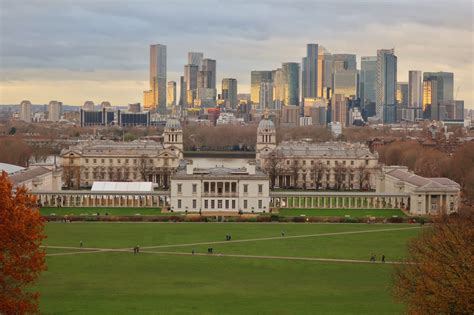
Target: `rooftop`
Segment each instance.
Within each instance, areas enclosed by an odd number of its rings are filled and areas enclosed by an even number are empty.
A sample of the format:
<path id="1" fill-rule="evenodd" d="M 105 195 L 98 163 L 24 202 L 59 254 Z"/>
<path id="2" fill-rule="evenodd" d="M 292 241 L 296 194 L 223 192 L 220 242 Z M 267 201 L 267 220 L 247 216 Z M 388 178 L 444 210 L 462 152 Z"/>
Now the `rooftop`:
<path id="1" fill-rule="evenodd" d="M 276 149 L 285 156 L 323 157 L 332 158 L 330 157 L 342 158 L 358 158 L 367 156 L 371 158 L 376 158 L 377 156 L 371 152 L 367 146 L 362 144 L 355 144 L 339 142 L 334 142 L 314 143 L 303 141 L 283 141 Z"/>
<path id="2" fill-rule="evenodd" d="M 125 192 L 133 191 L 136 192 L 149 192 L 153 191 L 153 182 L 105 182 L 95 181 L 92 186 L 91 191 L 103 191 L 112 192 L 110 191 Z"/>
<path id="3" fill-rule="evenodd" d="M 444 190 L 453 191 L 459 191 L 461 185 L 447 178 L 428 178 L 417 175 L 411 172 L 406 169 L 394 169 L 386 173 L 386 174 L 413 185 L 417 187 L 415 190 L 420 192 L 425 191 L 446 191 Z"/>
<path id="4" fill-rule="evenodd" d="M 40 176 L 51 172 L 51 170 L 45 167 L 40 166 L 38 167 L 33 167 L 14 174 L 9 177 L 9 178 L 15 187 L 16 186 L 20 185 L 25 182 L 36 178 Z"/>
<path id="5" fill-rule="evenodd" d="M 0 172 L 3 171 L 4 171 L 9 175 L 25 170 L 25 168 L 20 166 L 15 165 L 6 163 L 0 163 Z"/>

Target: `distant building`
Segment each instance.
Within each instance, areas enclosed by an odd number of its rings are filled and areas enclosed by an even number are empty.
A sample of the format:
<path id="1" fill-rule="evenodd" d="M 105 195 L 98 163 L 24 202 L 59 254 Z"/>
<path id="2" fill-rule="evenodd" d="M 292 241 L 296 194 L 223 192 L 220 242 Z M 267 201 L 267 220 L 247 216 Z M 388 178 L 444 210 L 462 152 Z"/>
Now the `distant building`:
<path id="1" fill-rule="evenodd" d="M 61 179 L 62 173 L 61 169 L 56 169 L 53 164 L 46 166 L 33 166 L 23 170 L 15 173 L 9 176 L 9 179 L 15 188 L 23 186 L 31 192 L 46 191 L 57 191 L 61 190 Z"/>
<path id="2" fill-rule="evenodd" d="M 141 110 L 141 104 L 139 103 L 132 103 L 128 105 L 128 111 L 134 113 L 139 113 Z"/>
<path id="3" fill-rule="evenodd" d="M 26 122 L 31 122 L 32 120 L 32 116 L 31 109 L 32 105 L 30 101 L 26 100 L 23 100 L 20 104 L 19 115 L 19 119 Z"/>
<path id="4" fill-rule="evenodd" d="M 126 126 L 149 126 L 151 121 L 150 117 L 150 113 L 149 111 L 141 112 L 130 112 L 118 110 L 117 113 L 117 117 L 118 125 L 123 127 Z"/>
<path id="5" fill-rule="evenodd" d="M 193 166 L 192 161 L 185 161 L 178 169 L 178 171 L 172 176 L 171 185 L 171 210 L 178 212 L 198 212 L 203 211 L 236 212 L 240 211 L 247 212 L 268 212 L 270 200 L 269 191 L 269 183 L 268 176 L 261 171 L 257 169 L 254 163 L 248 163 L 245 168 L 227 168 L 223 167 L 207 168 L 197 168 Z"/>
<path id="6" fill-rule="evenodd" d="M 282 107 L 281 112 L 281 117 L 280 124 L 284 126 L 294 127 L 298 126 L 300 118 L 300 112 L 301 108 L 299 106 L 293 105 L 288 105 L 290 106 L 286 106 Z"/>
<path id="7" fill-rule="evenodd" d="M 48 120 L 54 122 L 56 122 L 60 120 L 62 115 L 63 110 L 63 106 L 62 102 L 54 101 L 53 99 L 48 105 Z"/>
<path id="8" fill-rule="evenodd" d="M 82 108 L 87 111 L 93 111 L 95 109 L 95 105 L 93 101 L 85 101 L 85 103 L 84 103 Z"/>
<path id="9" fill-rule="evenodd" d="M 194 65 L 198 66 L 198 70 L 200 70 L 202 69 L 203 53 L 201 52 L 188 52 L 188 64 L 190 65 Z"/>
<path id="10" fill-rule="evenodd" d="M 298 63 L 292 62 L 282 63 L 283 87 L 283 95 L 284 93 L 283 104 L 285 106 L 294 105 L 299 106 L 299 100 L 300 90 L 299 83 L 300 71 L 300 67 Z"/>
<path id="11" fill-rule="evenodd" d="M 438 93 L 437 94 L 438 86 L 438 81 L 435 79 L 427 79 L 423 81 L 423 115 L 425 119 L 435 120 L 439 120 L 439 116 Z"/>
<path id="12" fill-rule="evenodd" d="M 155 103 L 154 94 L 152 90 L 148 90 L 143 92 L 144 93 L 144 97 L 143 102 L 145 111 L 146 110 L 153 110 L 155 107 Z"/>
<path id="13" fill-rule="evenodd" d="M 270 81 L 262 81 L 260 85 L 259 108 L 260 109 L 272 109 L 273 107 L 273 83 Z"/>
<path id="14" fill-rule="evenodd" d="M 376 87 L 376 115 L 379 120 L 389 123 L 391 122 L 385 120 L 393 118 L 391 114 L 396 103 L 397 68 L 397 58 L 394 53 L 394 49 L 381 49 L 377 50 Z M 386 113 L 387 107 L 389 108 L 388 113 Z"/>
<path id="15" fill-rule="evenodd" d="M 100 110 L 88 110 L 80 109 L 80 123 L 81 127 L 90 126 L 102 126 L 113 125 L 115 117 L 115 112 L 107 108 L 103 108 Z"/>
<path id="16" fill-rule="evenodd" d="M 184 66 L 184 79 L 186 95 L 184 105 L 185 109 L 187 107 L 193 107 L 194 105 L 194 99 L 196 98 L 197 80 L 199 68 L 198 65 L 189 64 Z"/>
<path id="17" fill-rule="evenodd" d="M 340 70 L 334 73 L 333 94 L 339 94 L 343 95 L 347 97 L 357 97 L 357 90 L 358 74 L 357 70 Z"/>
<path id="18" fill-rule="evenodd" d="M 408 94 L 408 114 L 406 115 L 405 120 L 413 121 L 413 122 L 422 117 L 423 97 L 422 72 L 417 70 L 409 70 Z"/>
<path id="19" fill-rule="evenodd" d="M 233 78 L 224 78 L 222 81 L 222 98 L 224 101 L 225 107 L 228 108 L 233 109 L 237 109 L 238 104 L 238 100 L 237 95 L 238 95 L 237 84 L 237 80 Z"/>
<path id="20" fill-rule="evenodd" d="M 107 109 L 112 107 L 110 102 L 108 101 L 103 101 L 102 103 L 101 101 L 100 108 L 101 109 L 107 108 L 105 109 Z"/>
<path id="21" fill-rule="evenodd" d="M 345 96 L 341 94 L 334 94 L 331 100 L 331 122 L 337 122 L 341 123 L 342 127 L 346 127 L 347 125 L 347 100 Z"/>
<path id="22" fill-rule="evenodd" d="M 423 81 L 437 81 L 436 97 L 439 102 L 444 101 L 450 101 L 454 100 L 453 91 L 454 93 L 454 74 L 450 72 L 423 72 Z"/>
<path id="23" fill-rule="evenodd" d="M 162 114 L 166 113 L 166 97 L 167 73 L 167 46 L 159 44 L 155 44 L 150 46 L 150 90 L 152 91 L 154 103 L 150 108 L 152 110 L 156 110 Z"/>
<path id="24" fill-rule="evenodd" d="M 374 103 L 376 102 L 376 84 L 377 62 L 377 56 L 362 56 L 361 59 L 360 84 L 359 88 L 361 101 L 363 106 L 367 104 Z"/>
<path id="25" fill-rule="evenodd" d="M 252 102 L 253 106 L 257 106 L 259 104 L 260 98 L 260 89 L 262 81 L 272 81 L 272 71 L 252 71 L 251 74 L 251 92 L 250 101 Z"/>
<path id="26" fill-rule="evenodd" d="M 320 96 L 318 93 L 318 68 L 319 64 L 318 62 L 319 52 L 319 48 L 318 44 L 307 44 L 306 55 L 302 60 L 302 98 L 312 98 Z M 287 104 L 288 105 L 299 105 L 295 103 Z"/>
<path id="27" fill-rule="evenodd" d="M 167 106 L 171 107 L 176 106 L 176 93 L 177 88 L 176 83 L 175 81 L 170 81 L 168 82 L 167 93 Z"/>

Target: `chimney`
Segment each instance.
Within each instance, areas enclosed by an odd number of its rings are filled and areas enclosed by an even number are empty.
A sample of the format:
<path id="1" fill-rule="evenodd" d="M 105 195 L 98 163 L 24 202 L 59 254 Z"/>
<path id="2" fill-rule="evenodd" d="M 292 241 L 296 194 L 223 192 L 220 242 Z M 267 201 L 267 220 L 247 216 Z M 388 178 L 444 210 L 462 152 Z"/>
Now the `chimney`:
<path id="1" fill-rule="evenodd" d="M 256 168 L 255 161 L 248 161 L 247 164 L 246 168 L 249 175 L 255 175 L 256 171 Z"/>
<path id="2" fill-rule="evenodd" d="M 191 160 L 187 160 L 186 169 L 186 174 L 188 175 L 192 175 L 194 170 L 193 161 Z"/>

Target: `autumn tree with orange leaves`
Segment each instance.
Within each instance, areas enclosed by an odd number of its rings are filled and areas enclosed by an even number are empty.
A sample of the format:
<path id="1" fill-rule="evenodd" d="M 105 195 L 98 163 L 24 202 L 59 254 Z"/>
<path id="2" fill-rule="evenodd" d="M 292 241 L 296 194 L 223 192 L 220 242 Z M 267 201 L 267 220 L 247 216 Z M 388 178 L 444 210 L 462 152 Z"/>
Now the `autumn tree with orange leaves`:
<path id="1" fill-rule="evenodd" d="M 408 247 L 409 252 L 407 261 L 395 269 L 395 279 L 394 294 L 398 300 L 407 304 L 407 310 L 409 314 L 437 315 L 442 314 L 474 314 L 474 216 L 473 209 L 463 209 L 459 214 L 449 217 L 438 218 L 433 227 L 425 229 L 421 236 L 411 241 Z"/>
<path id="2" fill-rule="evenodd" d="M 26 188 L 19 188 L 14 191 L 6 173 L 2 172 L 0 176 L 0 314 L 15 314 L 38 313 L 38 302 L 39 294 L 31 291 L 27 288 L 37 280 L 41 272 L 46 269 L 45 262 L 45 252 L 39 247 L 44 237 L 43 230 L 44 224 L 36 205 L 35 198 L 28 194 Z"/>

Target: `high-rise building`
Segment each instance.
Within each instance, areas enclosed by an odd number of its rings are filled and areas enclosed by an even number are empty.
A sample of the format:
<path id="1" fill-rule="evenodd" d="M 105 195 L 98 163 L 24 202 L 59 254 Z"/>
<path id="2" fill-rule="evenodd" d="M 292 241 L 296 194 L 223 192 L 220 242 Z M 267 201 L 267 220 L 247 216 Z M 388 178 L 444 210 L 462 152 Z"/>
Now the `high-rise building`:
<path id="1" fill-rule="evenodd" d="M 148 90 L 143 92 L 143 105 L 145 110 L 150 110 L 154 109 L 155 105 L 154 105 L 155 103 L 154 94 L 152 90 Z"/>
<path id="2" fill-rule="evenodd" d="M 408 86 L 408 82 L 397 82 L 396 100 L 399 107 L 407 107 L 408 105 L 408 91 L 409 87 Z"/>
<path id="3" fill-rule="evenodd" d="M 105 109 L 103 108 L 107 109 L 111 108 L 111 103 L 108 101 L 102 101 L 100 105 L 100 109 Z"/>
<path id="4" fill-rule="evenodd" d="M 453 73 L 449 72 L 423 72 L 423 80 L 437 80 L 437 99 L 439 102 L 444 101 L 450 101 L 454 100 L 453 94 L 454 90 L 454 81 L 453 77 L 454 77 Z"/>
<path id="5" fill-rule="evenodd" d="M 352 70 L 356 70 L 357 68 L 356 54 L 334 54 L 332 55 L 333 61 L 333 69 L 334 73 L 339 72 L 337 71 Z"/>
<path id="6" fill-rule="evenodd" d="M 189 64 L 184 66 L 184 80 L 186 88 L 185 108 L 186 107 L 190 107 L 194 106 L 194 100 L 196 97 L 197 82 L 198 72 L 198 66 L 196 65 Z"/>
<path id="7" fill-rule="evenodd" d="M 386 123 L 393 123 L 395 117 L 391 114 L 395 111 L 396 97 L 397 71 L 397 58 L 394 53 L 394 49 L 381 49 L 377 51 L 376 78 L 376 117 Z"/>
<path id="8" fill-rule="evenodd" d="M 283 88 L 283 96 L 284 94 L 283 103 L 284 106 L 294 105 L 299 106 L 299 64 L 294 62 L 288 62 L 282 64 Z"/>
<path id="9" fill-rule="evenodd" d="M 360 94 L 360 98 L 363 105 L 369 104 L 371 103 L 375 103 L 376 99 L 376 80 L 377 60 L 377 56 L 362 56 L 361 59 L 360 84 L 359 88 Z"/>
<path id="10" fill-rule="evenodd" d="M 180 76 L 180 94 L 179 105 L 181 109 L 184 109 L 186 102 L 186 83 L 184 77 L 185 76 Z"/>
<path id="11" fill-rule="evenodd" d="M 32 121 L 31 108 L 32 107 L 31 102 L 27 100 L 23 100 L 20 104 L 19 115 L 19 119 L 26 122 L 30 122 Z"/>
<path id="12" fill-rule="evenodd" d="M 347 124 L 347 99 L 344 95 L 340 94 L 335 94 L 332 96 L 331 103 L 331 122 L 339 122 L 344 128 Z"/>
<path id="13" fill-rule="evenodd" d="M 83 109 L 87 111 L 93 111 L 95 109 L 95 105 L 93 101 L 85 101 L 85 103 L 83 105 Z"/>
<path id="14" fill-rule="evenodd" d="M 357 82 L 358 74 L 357 70 L 339 70 L 334 73 L 333 92 L 335 94 L 341 94 L 347 97 L 351 97 L 355 98 L 357 95 Z"/>
<path id="15" fill-rule="evenodd" d="M 202 71 L 206 71 L 210 74 L 208 74 L 208 79 L 207 86 L 204 87 L 214 89 L 216 88 L 216 60 L 207 58 L 202 60 Z"/>
<path id="16" fill-rule="evenodd" d="M 162 114 L 166 113 L 166 88 L 167 82 L 166 78 L 167 66 L 167 50 L 166 45 L 156 44 L 150 46 L 150 89 L 153 94 L 154 103 L 151 107 L 152 110 L 156 110 Z"/>
<path id="17" fill-rule="evenodd" d="M 272 79 L 272 71 L 252 71 L 251 74 L 251 100 L 250 98 L 251 103 L 255 105 L 256 107 L 259 103 L 260 93 L 260 85 L 262 81 L 271 81 Z"/>
<path id="18" fill-rule="evenodd" d="M 269 109 L 273 108 L 273 85 L 272 81 L 262 81 L 261 84 L 260 88 L 259 105 L 259 109 Z"/>
<path id="19" fill-rule="evenodd" d="M 333 69 L 333 57 L 323 46 L 319 46 L 318 54 L 318 58 L 317 89 L 317 97 L 328 98 L 328 91 L 333 89 L 332 79 Z"/>
<path id="20" fill-rule="evenodd" d="M 307 49 L 306 56 L 302 60 L 302 98 L 313 97 L 318 97 L 318 63 L 319 49 L 318 44 L 307 44 Z M 290 104 L 293 105 L 299 105 L 297 104 Z"/>
<path id="21" fill-rule="evenodd" d="M 233 78 L 224 78 L 222 81 L 222 98 L 224 101 L 226 108 L 237 109 L 238 102 L 237 97 L 237 80 Z"/>
<path id="22" fill-rule="evenodd" d="M 423 80 L 423 118 L 433 120 L 439 120 L 439 114 L 438 85 L 438 81 L 434 78 L 428 78 Z"/>
<path id="23" fill-rule="evenodd" d="M 168 82 L 167 93 L 167 105 L 171 107 L 175 106 L 176 104 L 176 88 L 177 90 L 176 82 L 174 81 L 170 81 Z"/>
<path id="24" fill-rule="evenodd" d="M 284 87 L 283 72 L 281 68 L 279 68 L 273 71 L 273 108 L 277 109 L 281 109 L 284 99 Z"/>
<path id="25" fill-rule="evenodd" d="M 198 67 L 198 70 L 201 70 L 203 58 L 203 53 L 201 52 L 188 52 L 188 64 L 195 65 L 199 66 Z"/>
<path id="26" fill-rule="evenodd" d="M 423 92 L 422 79 L 422 72 L 417 70 L 409 70 L 408 93 L 408 100 L 407 109 L 405 114 L 402 118 L 405 120 L 414 121 L 422 117 Z"/>
<path id="27" fill-rule="evenodd" d="M 62 102 L 60 102 L 53 100 L 54 101 L 50 101 L 48 105 L 48 120 L 51 121 L 56 122 L 60 120 L 62 115 L 63 107 L 63 106 Z"/>
<path id="28" fill-rule="evenodd" d="M 141 112 L 141 104 L 139 103 L 132 103 L 128 104 L 128 111 L 132 113 L 137 113 Z"/>

